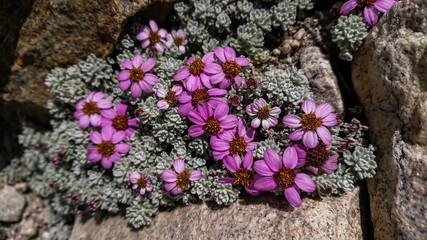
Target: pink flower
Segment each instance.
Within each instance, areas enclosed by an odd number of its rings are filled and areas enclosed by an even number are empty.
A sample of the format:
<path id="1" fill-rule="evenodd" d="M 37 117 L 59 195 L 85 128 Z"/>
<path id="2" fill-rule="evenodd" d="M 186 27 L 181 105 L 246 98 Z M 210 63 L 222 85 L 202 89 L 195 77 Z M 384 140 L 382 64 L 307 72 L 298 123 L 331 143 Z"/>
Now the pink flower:
<path id="1" fill-rule="evenodd" d="M 330 103 L 321 103 L 316 108 L 316 103 L 312 100 L 305 100 L 302 105 L 302 109 L 305 113 L 301 118 L 295 115 L 288 115 L 283 118 L 283 122 L 287 127 L 294 128 L 302 127 L 289 135 L 289 138 L 293 141 L 298 141 L 302 140 L 306 148 L 315 148 L 318 143 L 318 135 L 323 143 L 327 145 L 331 143 L 332 139 L 330 131 L 324 126 L 333 126 L 337 124 L 336 114 L 332 113 L 333 107 Z"/>
<path id="2" fill-rule="evenodd" d="M 163 170 L 162 174 L 162 178 L 165 182 L 164 187 L 166 191 L 170 191 L 172 194 L 176 195 L 189 188 L 190 181 L 196 181 L 200 180 L 202 176 L 202 172 L 199 170 L 195 170 L 191 173 L 185 169 L 185 164 L 183 159 L 176 159 L 173 164 L 173 166 L 175 171 L 169 170 Z"/>
<path id="3" fill-rule="evenodd" d="M 218 105 L 222 103 L 226 103 L 225 99 L 221 97 L 215 97 L 227 94 L 227 90 L 224 89 L 214 88 L 209 89 L 204 88 L 198 89 L 193 92 L 183 92 L 177 97 L 177 101 L 181 104 L 178 108 L 178 113 L 182 116 L 187 116 L 190 111 L 196 109 L 199 102 L 206 102 L 211 108 L 215 109 Z"/>
<path id="4" fill-rule="evenodd" d="M 123 70 L 118 74 L 117 78 L 120 82 L 118 87 L 122 90 L 127 90 L 130 86 L 132 96 L 136 98 L 141 97 L 142 91 L 146 93 L 153 93 L 152 87 L 158 82 L 158 78 L 155 74 L 147 73 L 155 66 L 156 62 L 154 58 L 148 58 L 144 63 L 141 55 L 137 54 L 133 57 L 132 61 L 128 60 L 123 61 L 121 65 L 128 70 Z"/>
<path id="5" fill-rule="evenodd" d="M 112 126 L 107 126 L 102 128 L 101 133 L 95 131 L 90 134 L 90 140 L 96 145 L 91 145 L 86 148 L 90 151 L 88 158 L 91 162 L 99 162 L 102 158 L 102 166 L 106 169 L 112 168 L 112 164 L 121 161 L 121 157 L 120 153 L 123 154 L 129 153 L 130 147 L 127 143 L 120 143 L 125 137 L 124 131 L 116 131 Z"/>
<path id="6" fill-rule="evenodd" d="M 260 81 L 256 80 L 254 76 L 250 76 L 250 78 L 246 79 L 244 84 L 243 87 L 249 89 L 254 89 L 258 88 L 262 86 L 262 83 Z"/>
<path id="7" fill-rule="evenodd" d="M 150 192 L 154 191 L 153 190 L 153 186 L 150 181 L 148 174 L 144 173 L 141 174 L 135 171 L 134 171 L 129 174 L 129 179 L 132 184 L 133 184 L 132 188 L 133 190 L 138 189 L 139 189 L 140 196 L 141 195 L 145 195 L 147 191 Z"/>
<path id="8" fill-rule="evenodd" d="M 367 23 L 372 26 L 376 24 L 378 21 L 378 11 L 384 13 L 388 11 L 388 9 L 398 2 L 397 0 L 349 0 L 343 4 L 340 10 L 340 14 L 343 15 L 347 15 L 354 9 L 358 6 L 358 5 L 364 7 L 364 18 Z"/>
<path id="9" fill-rule="evenodd" d="M 254 117 L 256 117 L 252 120 L 251 125 L 254 128 L 258 128 L 261 124 L 264 129 L 268 129 L 271 127 L 276 126 L 278 122 L 277 118 L 281 112 L 280 108 L 276 107 L 271 108 L 263 98 L 260 98 L 246 108 L 246 112 L 249 116 Z"/>
<path id="10" fill-rule="evenodd" d="M 209 52 L 204 55 L 202 59 L 197 58 L 194 56 L 190 57 L 186 62 L 188 66 L 180 70 L 173 78 L 175 81 L 179 81 L 184 80 L 184 87 L 189 91 L 194 91 L 198 89 L 207 88 L 212 88 L 210 80 L 210 75 L 215 74 L 221 71 L 221 66 L 218 64 L 213 62 L 214 60 L 214 52 Z"/>
<path id="11" fill-rule="evenodd" d="M 165 89 L 161 88 L 160 88 L 156 91 L 156 95 L 159 97 L 163 98 L 162 100 L 158 101 L 157 106 L 159 109 L 164 110 L 168 109 L 170 105 L 175 104 L 177 100 L 177 97 L 181 94 L 183 89 L 182 88 L 180 85 L 174 85 L 171 90 L 167 91 Z"/>
<path id="12" fill-rule="evenodd" d="M 163 29 L 159 30 L 158 26 L 155 21 L 151 20 L 150 19 L 149 24 L 150 27 L 146 26 L 143 26 L 143 30 L 138 35 L 137 33 L 136 39 L 142 41 L 142 45 L 141 43 L 142 48 L 154 47 L 157 51 L 162 52 L 164 51 L 167 46 L 166 41 L 167 31 Z"/>
<path id="13" fill-rule="evenodd" d="M 246 191 L 250 194 L 254 196 L 259 196 L 259 190 L 254 187 L 254 177 L 255 179 L 254 173 L 250 170 L 252 166 L 253 162 L 253 152 L 247 152 L 244 158 L 243 163 L 239 155 L 233 157 L 229 156 L 224 157 L 223 161 L 225 166 L 233 175 L 232 177 L 221 178 L 217 180 L 221 183 L 225 183 L 238 184 L 243 185 Z"/>
<path id="14" fill-rule="evenodd" d="M 211 136 L 210 143 L 213 150 L 213 155 L 215 159 L 223 159 L 227 155 L 231 154 L 236 157 L 243 154 L 244 152 L 248 152 L 253 151 L 258 142 L 252 142 L 256 134 L 256 130 L 253 128 L 246 130 L 245 124 L 243 120 L 239 119 L 238 123 L 237 132 L 235 127 L 232 130 L 226 131 L 219 137 L 215 136 Z"/>
<path id="15" fill-rule="evenodd" d="M 264 153 L 264 160 L 255 161 L 254 170 L 262 176 L 255 180 L 254 187 L 261 191 L 270 191 L 274 189 L 278 186 L 284 189 L 284 194 L 289 203 L 294 206 L 298 206 L 301 204 L 301 200 L 299 190 L 300 189 L 306 192 L 313 192 L 317 187 L 309 175 L 302 173 L 295 173 L 294 168 L 296 167 L 298 160 L 297 152 L 293 147 L 289 147 L 284 150 L 282 161 L 280 159 L 278 153 L 271 149 L 267 149 Z"/>
<path id="16" fill-rule="evenodd" d="M 218 105 L 214 111 L 208 104 L 204 102 L 200 102 L 197 107 L 197 111 L 193 110 L 189 112 L 188 117 L 195 125 L 189 127 L 188 131 L 190 136 L 195 137 L 200 136 L 206 132 L 212 136 L 216 135 L 221 136 L 225 131 L 230 129 L 235 128 L 237 121 L 237 117 L 234 115 L 228 115 L 229 111 L 229 106 L 225 103 Z"/>
<path id="17" fill-rule="evenodd" d="M 304 164 L 299 167 L 305 166 L 307 170 L 309 170 L 315 174 L 319 174 L 318 173 L 319 168 L 328 174 L 333 173 L 337 168 L 337 160 L 339 156 L 337 153 L 331 156 L 330 155 L 330 150 L 331 146 L 323 144 L 324 143 L 319 143 L 315 148 L 309 149 L 305 148 L 302 144 L 293 145 L 297 153 L 299 160 L 302 159 Z"/>
<path id="18" fill-rule="evenodd" d="M 167 39 L 166 42 L 167 46 L 170 48 L 173 44 L 177 46 L 182 54 L 184 54 L 186 51 L 185 45 L 189 44 L 188 43 L 188 41 L 187 36 L 183 30 L 179 29 L 178 31 L 172 30 L 170 35 L 169 33 L 166 38 Z"/>
<path id="19" fill-rule="evenodd" d="M 105 94 L 102 92 L 91 92 L 84 101 L 79 101 L 76 105 L 76 112 L 74 113 L 74 117 L 79 120 L 79 126 L 82 128 L 87 128 L 90 124 L 95 127 L 99 127 L 101 124 L 101 117 L 98 113 L 104 114 L 105 109 L 112 108 L 112 104 L 111 100 L 103 99 Z"/>
<path id="20" fill-rule="evenodd" d="M 220 83 L 220 88 L 225 89 L 227 88 L 234 82 L 237 87 L 241 86 L 243 81 L 239 75 L 242 66 L 248 66 L 250 63 L 249 59 L 242 57 L 236 57 L 236 53 L 233 48 L 229 47 L 221 48 L 219 47 L 215 49 L 215 56 L 222 62 L 221 66 L 222 70 L 211 77 L 212 84 Z"/>
<path id="21" fill-rule="evenodd" d="M 103 127 L 107 126 L 111 126 L 117 131 L 124 131 L 127 137 L 131 137 L 134 131 L 134 129 L 128 126 L 137 127 L 139 126 L 138 120 L 135 118 L 129 119 L 129 118 L 126 114 L 127 109 L 127 105 L 123 103 L 118 103 L 116 106 L 116 112 L 112 109 L 105 110 L 103 113 L 103 117 L 101 120 L 101 126 Z"/>

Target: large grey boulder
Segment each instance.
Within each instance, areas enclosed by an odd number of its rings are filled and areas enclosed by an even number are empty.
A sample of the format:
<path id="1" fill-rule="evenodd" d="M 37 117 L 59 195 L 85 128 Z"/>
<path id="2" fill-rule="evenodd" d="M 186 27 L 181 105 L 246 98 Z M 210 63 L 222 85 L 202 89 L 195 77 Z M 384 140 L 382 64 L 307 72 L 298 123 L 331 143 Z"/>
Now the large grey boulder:
<path id="1" fill-rule="evenodd" d="M 4 187 L 0 189 L 0 222 L 6 222 L 10 223 L 19 221 L 21 219 L 22 213 L 26 203 L 26 200 L 24 196 L 16 191 L 15 188 L 5 185 Z"/>

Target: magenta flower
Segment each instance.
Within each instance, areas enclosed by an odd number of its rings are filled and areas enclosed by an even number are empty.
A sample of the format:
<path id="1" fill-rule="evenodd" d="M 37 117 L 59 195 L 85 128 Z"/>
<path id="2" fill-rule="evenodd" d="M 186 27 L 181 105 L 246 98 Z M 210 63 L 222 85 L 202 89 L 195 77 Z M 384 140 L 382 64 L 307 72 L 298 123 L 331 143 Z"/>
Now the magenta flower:
<path id="1" fill-rule="evenodd" d="M 166 38 L 166 43 L 169 48 L 174 44 L 174 45 L 178 47 L 179 50 L 183 55 L 186 51 L 186 47 L 184 46 L 188 44 L 188 41 L 187 36 L 183 30 L 179 29 L 178 31 L 172 30 L 170 35 L 169 33 Z"/>
<path id="2" fill-rule="evenodd" d="M 225 166 L 233 175 L 232 177 L 221 178 L 217 180 L 221 183 L 227 183 L 243 185 L 246 191 L 250 194 L 254 196 L 259 196 L 259 190 L 254 187 L 254 181 L 255 177 L 253 172 L 250 170 L 252 166 L 253 162 L 253 152 L 247 152 L 244 158 L 243 163 L 239 155 L 235 156 L 228 156 L 224 157 L 223 162 Z"/>
<path id="3" fill-rule="evenodd" d="M 168 109 L 170 105 L 175 104 L 177 101 L 177 97 L 181 94 L 183 89 L 182 88 L 180 85 L 174 85 L 171 90 L 167 91 L 165 89 L 161 88 L 160 88 L 156 91 L 156 95 L 159 97 L 163 98 L 162 100 L 158 101 L 157 106 L 159 109 L 164 110 Z"/>
<path id="4" fill-rule="evenodd" d="M 251 90 L 258 88 L 262 86 L 262 83 L 260 81 L 256 80 L 254 76 L 250 76 L 250 78 L 246 79 L 244 84 L 243 87 L 249 89 L 253 89 Z"/>
<path id="5" fill-rule="evenodd" d="M 74 117 L 79 121 L 79 126 L 82 128 L 86 128 L 90 125 L 97 127 L 101 126 L 101 117 L 99 113 L 103 114 L 105 110 L 112 107 L 112 103 L 111 100 L 103 99 L 105 94 L 102 92 L 91 92 L 84 101 L 79 101 L 75 107 L 77 111 L 74 113 Z"/>
<path id="6" fill-rule="evenodd" d="M 118 87 L 122 90 L 127 90 L 130 86 L 131 93 L 133 97 L 137 98 L 141 96 L 142 92 L 149 93 L 153 92 L 152 88 L 158 82 L 158 78 L 155 74 L 147 73 L 155 66 L 156 62 L 154 58 L 148 58 L 144 63 L 141 55 L 137 54 L 133 57 L 132 61 L 128 60 L 123 61 L 121 65 L 128 70 L 123 70 L 118 74 L 117 78 L 120 82 Z"/>
<path id="7" fill-rule="evenodd" d="M 388 9 L 398 2 L 397 0 L 349 0 L 343 4 L 340 10 L 340 14 L 343 15 L 347 15 L 354 9 L 358 6 L 358 5 L 364 7 L 364 18 L 367 23 L 372 26 L 376 24 L 378 21 L 378 11 L 384 13 L 388 11 Z"/>
<path id="8" fill-rule="evenodd" d="M 183 159 L 176 159 L 173 164 L 173 166 L 175 171 L 169 170 L 163 170 L 162 174 L 162 178 L 165 182 L 164 187 L 166 191 L 170 191 L 172 194 L 176 195 L 189 188 L 190 181 L 196 181 L 200 180 L 202 176 L 202 172 L 199 170 L 195 170 L 191 173 L 185 169 L 185 164 Z"/>
<path id="9" fill-rule="evenodd" d="M 142 30 L 143 31 L 138 34 L 137 33 L 136 39 L 142 41 L 141 47 L 145 49 L 146 48 L 151 47 L 155 48 L 158 52 L 163 52 L 167 46 L 166 41 L 167 31 L 163 29 L 159 29 L 158 26 L 155 21 L 151 20 L 149 22 L 149 27 L 147 26 L 143 26 Z"/>
<path id="10" fill-rule="evenodd" d="M 212 136 L 216 135 L 221 136 L 225 131 L 236 127 L 237 121 L 237 117 L 234 115 L 228 115 L 229 111 L 229 106 L 225 103 L 218 105 L 214 111 L 208 104 L 204 102 L 200 102 L 197 107 L 197 111 L 193 110 L 189 112 L 188 117 L 195 125 L 189 127 L 188 131 L 190 136 L 195 137 L 200 136 L 206 132 Z"/>
<path id="11" fill-rule="evenodd" d="M 213 150 L 213 155 L 215 159 L 221 160 L 227 155 L 231 154 L 236 157 L 243 154 L 244 152 L 248 152 L 253 151 L 258 142 L 252 142 L 256 134 L 256 130 L 253 128 L 246 130 L 245 124 L 243 120 L 239 119 L 238 123 L 237 132 L 235 127 L 232 130 L 226 131 L 219 137 L 215 136 L 211 136 L 210 143 Z"/>
<path id="12" fill-rule="evenodd" d="M 122 157 L 119 153 L 124 154 L 129 153 L 130 147 L 127 143 L 120 143 L 125 137 L 124 131 L 116 131 L 112 126 L 107 126 L 102 128 L 101 133 L 94 131 L 90 134 L 90 139 L 95 145 L 91 145 L 86 148 L 90 151 L 88 158 L 91 162 L 99 162 L 102 158 L 102 166 L 106 169 L 112 168 L 112 163 L 120 162 Z"/>
<path id="13" fill-rule="evenodd" d="M 337 153 L 331 156 L 330 155 L 330 150 L 331 146 L 323 144 L 324 143 L 319 143 L 315 148 L 309 149 L 305 148 L 302 144 L 298 144 L 294 146 L 297 152 L 299 160 L 302 157 L 306 169 L 314 173 L 314 174 L 318 174 L 319 168 L 328 174 L 333 173 L 337 168 L 337 161 L 339 154 Z"/>
<path id="14" fill-rule="evenodd" d="M 150 181 L 149 175 L 145 173 L 143 173 L 141 174 L 135 171 L 134 171 L 129 174 L 129 179 L 132 184 L 133 184 L 132 188 L 133 190 L 138 189 L 139 189 L 140 196 L 141 195 L 145 195 L 147 191 L 150 192 L 154 191 L 153 190 L 153 186 Z"/>
<path id="15" fill-rule="evenodd" d="M 186 62 L 188 66 L 180 70 L 173 78 L 175 81 L 179 81 L 184 80 L 184 87 L 189 91 L 194 91 L 198 89 L 207 88 L 212 88 L 210 80 L 210 75 L 215 74 L 221 71 L 221 66 L 214 62 L 214 52 L 209 52 L 204 55 L 202 59 L 197 58 L 194 56 L 190 57 Z"/>
<path id="16" fill-rule="evenodd" d="M 318 135 L 323 143 L 327 145 L 331 143 L 332 139 L 330 131 L 324 126 L 333 126 L 337 124 L 336 114 L 332 113 L 333 107 L 330 103 L 321 103 L 316 108 L 316 103 L 312 100 L 305 100 L 302 105 L 302 109 L 305 113 L 301 118 L 295 115 L 288 115 L 283 118 L 283 122 L 287 127 L 294 128 L 302 127 L 289 135 L 289 138 L 293 141 L 298 141 L 302 140 L 306 148 L 315 148 L 318 143 Z"/>
<path id="17" fill-rule="evenodd" d="M 131 137 L 134 131 L 134 129 L 128 126 L 137 127 L 139 126 L 138 120 L 135 118 L 129 119 L 128 115 L 126 117 L 126 112 L 128 107 L 126 104 L 122 103 L 118 103 L 116 106 L 116 112 L 112 109 L 105 110 L 103 113 L 103 117 L 101 120 L 101 126 L 103 127 L 107 126 L 111 126 L 117 131 L 124 131 L 127 137 Z"/>
<path id="18" fill-rule="evenodd" d="M 276 107 L 271 108 L 269 104 L 262 98 L 260 98 L 246 108 L 246 112 L 249 116 L 254 117 L 256 117 L 252 120 L 251 125 L 254 128 L 258 128 L 261 124 L 264 129 L 268 129 L 271 127 L 276 126 L 278 122 L 277 118 L 281 112 L 280 108 Z"/>
<path id="19" fill-rule="evenodd" d="M 187 116 L 190 111 L 196 109 L 199 102 L 206 102 L 211 108 L 215 109 L 218 105 L 222 103 L 226 103 L 225 99 L 221 97 L 216 96 L 221 96 L 227 94 L 227 90 L 224 89 L 214 88 L 209 89 L 203 88 L 193 91 L 195 92 L 183 92 L 177 97 L 177 101 L 181 104 L 178 108 L 178 113 L 182 116 Z"/>
<path id="20" fill-rule="evenodd" d="M 234 82 L 237 87 L 241 86 L 243 82 L 239 75 L 242 66 L 248 66 L 250 63 L 249 59 L 242 57 L 236 57 L 236 53 L 233 48 L 229 47 L 221 48 L 219 47 L 215 49 L 215 56 L 222 62 L 221 66 L 222 70 L 211 77 L 212 84 L 216 84 L 220 83 L 220 88 L 225 89 L 227 88 Z"/>
<path id="21" fill-rule="evenodd" d="M 317 187 L 309 175 L 302 173 L 295 173 L 294 168 L 296 167 L 298 160 L 297 152 L 292 146 L 285 149 L 283 155 L 282 162 L 277 152 L 271 149 L 267 149 L 264 153 L 264 160 L 255 161 L 254 170 L 262 176 L 256 179 L 255 180 L 254 187 L 261 191 L 270 191 L 278 187 L 284 188 L 284 194 L 289 203 L 294 206 L 298 206 L 301 204 L 301 200 L 299 191 L 300 189 L 306 192 L 313 192 Z"/>

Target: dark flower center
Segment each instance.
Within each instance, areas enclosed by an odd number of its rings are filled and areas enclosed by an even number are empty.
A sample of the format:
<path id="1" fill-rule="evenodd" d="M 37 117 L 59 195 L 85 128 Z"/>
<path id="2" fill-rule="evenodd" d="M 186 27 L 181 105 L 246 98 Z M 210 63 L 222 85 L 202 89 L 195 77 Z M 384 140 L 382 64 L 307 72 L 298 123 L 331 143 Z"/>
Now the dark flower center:
<path id="1" fill-rule="evenodd" d="M 175 103 L 177 98 L 175 94 L 176 94 L 176 91 L 169 90 L 166 95 L 164 99 L 165 99 L 165 100 L 168 104 L 172 104 Z"/>
<path id="2" fill-rule="evenodd" d="M 374 3 L 377 1 L 375 0 L 359 0 L 359 5 L 364 6 L 374 6 Z"/>
<path id="3" fill-rule="evenodd" d="M 174 37 L 173 40 L 174 40 L 174 44 L 177 46 L 181 46 L 183 42 L 183 38 L 179 37 Z"/>
<path id="4" fill-rule="evenodd" d="M 203 71 L 205 64 L 202 60 L 203 59 L 195 59 L 188 67 L 189 70 L 192 75 L 200 75 Z"/>
<path id="5" fill-rule="evenodd" d="M 237 154 L 239 155 L 243 153 L 246 149 L 247 144 L 248 144 L 244 139 L 244 137 L 239 137 L 241 136 L 236 135 L 232 141 L 230 143 L 230 153 L 233 154 Z"/>
<path id="6" fill-rule="evenodd" d="M 141 68 L 137 67 L 139 68 L 132 68 L 130 71 L 130 80 L 134 82 L 138 82 L 138 81 L 142 80 L 145 75 L 145 71 L 144 73 Z"/>
<path id="7" fill-rule="evenodd" d="M 246 87 L 250 89 L 254 89 L 258 87 L 260 85 L 258 81 L 253 77 L 248 78 L 245 82 L 246 84 Z"/>
<path id="8" fill-rule="evenodd" d="M 270 116 L 270 110 L 271 108 L 267 106 L 268 107 L 264 107 L 260 109 L 257 113 L 257 118 L 262 119 L 260 120 L 265 120 L 269 118 Z"/>
<path id="9" fill-rule="evenodd" d="M 279 172 L 274 173 L 273 178 L 278 186 L 280 187 L 287 188 L 294 185 L 295 182 L 294 179 L 296 175 L 293 169 L 289 169 L 285 167 L 284 167 L 278 171 Z"/>
<path id="10" fill-rule="evenodd" d="M 218 133 L 221 129 L 219 120 L 218 120 L 212 116 L 207 119 L 203 128 L 204 130 L 212 135 L 214 135 Z"/>
<path id="11" fill-rule="evenodd" d="M 318 168 L 322 166 L 329 157 L 329 152 L 326 148 L 326 146 L 323 142 L 319 142 L 317 146 L 315 148 L 311 149 L 308 150 L 306 158 L 307 163 L 305 164 L 308 166 L 312 166 Z"/>
<path id="12" fill-rule="evenodd" d="M 98 113 L 98 108 L 96 102 L 90 101 L 89 102 L 85 102 L 83 106 L 82 112 L 87 115 L 91 115 L 97 113 Z"/>
<path id="13" fill-rule="evenodd" d="M 307 130 L 311 130 L 316 131 L 318 127 L 322 126 L 323 122 L 321 119 L 321 118 L 316 117 L 315 113 L 313 112 L 312 112 L 308 114 L 303 114 L 302 119 L 302 128 L 306 129 Z"/>
<path id="14" fill-rule="evenodd" d="M 112 121 L 112 126 L 117 130 L 126 130 L 128 126 L 128 117 L 126 116 L 116 116 Z"/>
<path id="15" fill-rule="evenodd" d="M 152 43 L 156 43 L 160 41 L 161 37 L 158 33 L 158 31 L 152 32 L 154 31 L 150 30 L 149 37 L 149 41 Z"/>
<path id="16" fill-rule="evenodd" d="M 190 182 L 190 173 L 186 170 L 182 171 L 184 172 L 178 174 L 176 183 L 178 187 L 184 189 L 184 190 L 188 189 L 188 186 Z"/>
<path id="17" fill-rule="evenodd" d="M 136 184 L 137 184 L 138 188 L 143 189 L 145 189 L 147 187 L 148 181 L 144 176 L 141 176 L 138 180 Z"/>
<path id="18" fill-rule="evenodd" d="M 231 96 L 228 100 L 228 104 L 235 107 L 239 104 L 240 100 L 239 96 L 238 95 L 235 95 Z"/>
<path id="19" fill-rule="evenodd" d="M 234 184 L 240 184 L 246 186 L 251 185 L 253 182 L 253 178 L 254 174 L 250 170 L 242 168 L 233 173 L 233 174 L 235 178 Z"/>
<path id="20" fill-rule="evenodd" d="M 224 74 L 225 72 L 226 78 L 231 80 L 235 78 L 241 71 L 241 66 L 239 65 L 234 61 L 229 61 L 227 60 L 226 62 L 222 64 L 222 67 Z"/>
<path id="21" fill-rule="evenodd" d="M 197 89 L 199 90 L 195 90 L 192 94 L 192 98 L 191 100 L 194 107 L 196 107 L 199 101 L 203 101 L 205 102 L 209 101 L 209 96 L 206 89 Z"/>
<path id="22" fill-rule="evenodd" d="M 107 157 L 111 156 L 114 152 L 114 147 L 115 145 L 110 141 L 102 141 L 101 143 L 96 146 L 98 151 L 102 156 Z"/>

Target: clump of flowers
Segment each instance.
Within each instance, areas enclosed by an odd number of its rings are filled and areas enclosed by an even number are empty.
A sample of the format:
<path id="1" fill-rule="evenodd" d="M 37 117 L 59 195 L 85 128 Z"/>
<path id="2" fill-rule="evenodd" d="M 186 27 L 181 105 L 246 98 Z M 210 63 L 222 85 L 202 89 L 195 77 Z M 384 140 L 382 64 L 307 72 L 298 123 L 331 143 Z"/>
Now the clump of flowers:
<path id="1" fill-rule="evenodd" d="M 340 14 L 343 15 L 347 15 L 354 9 L 358 6 L 364 7 L 364 13 L 363 11 L 364 18 L 367 23 L 372 26 L 375 25 L 378 21 L 378 12 L 382 12 L 383 13 L 387 12 L 389 8 L 391 8 L 394 4 L 398 2 L 398 0 L 349 0 L 343 4 L 340 10 Z"/>
<path id="2" fill-rule="evenodd" d="M 264 129 L 268 129 L 271 127 L 276 126 L 278 122 L 277 118 L 278 118 L 281 112 L 280 108 L 276 107 L 271 108 L 269 104 L 262 98 L 260 98 L 246 108 L 246 112 L 249 116 L 254 117 L 251 123 L 252 128 L 257 128 L 261 125 Z"/>
<path id="3" fill-rule="evenodd" d="M 129 181 L 133 184 L 132 187 L 133 190 L 139 189 L 139 191 L 140 195 L 144 195 L 148 192 L 152 192 L 153 190 L 153 186 L 151 183 L 149 175 L 147 173 L 143 173 L 141 174 L 135 171 L 134 171 L 129 174 Z"/>
<path id="4" fill-rule="evenodd" d="M 146 48 L 150 47 L 155 49 L 159 52 L 164 52 L 165 48 L 169 46 L 168 45 L 166 39 L 166 38 L 168 34 L 166 30 L 164 29 L 159 29 L 157 24 L 154 20 L 150 20 L 149 22 L 149 26 L 143 26 L 142 31 L 135 38 L 143 42 L 141 44 L 142 48 Z"/>
<path id="5" fill-rule="evenodd" d="M 162 173 L 162 178 L 165 182 L 164 187 L 166 191 L 170 191 L 172 194 L 176 195 L 189 188 L 190 181 L 196 181 L 200 180 L 202 176 L 202 172 L 200 170 L 196 170 L 189 172 L 185 167 L 185 163 L 183 159 L 176 159 L 173 164 L 174 170 L 176 171 L 170 170 L 164 170 Z"/>
<path id="6" fill-rule="evenodd" d="M 101 92 L 91 92 L 84 101 L 79 101 L 75 107 L 77 111 L 74 113 L 74 117 L 79 121 L 79 126 L 82 128 L 86 128 L 90 126 L 97 127 L 101 126 L 101 118 L 100 113 L 103 114 L 105 110 L 111 108 L 112 104 L 111 100 L 104 99 L 105 94 Z"/>

